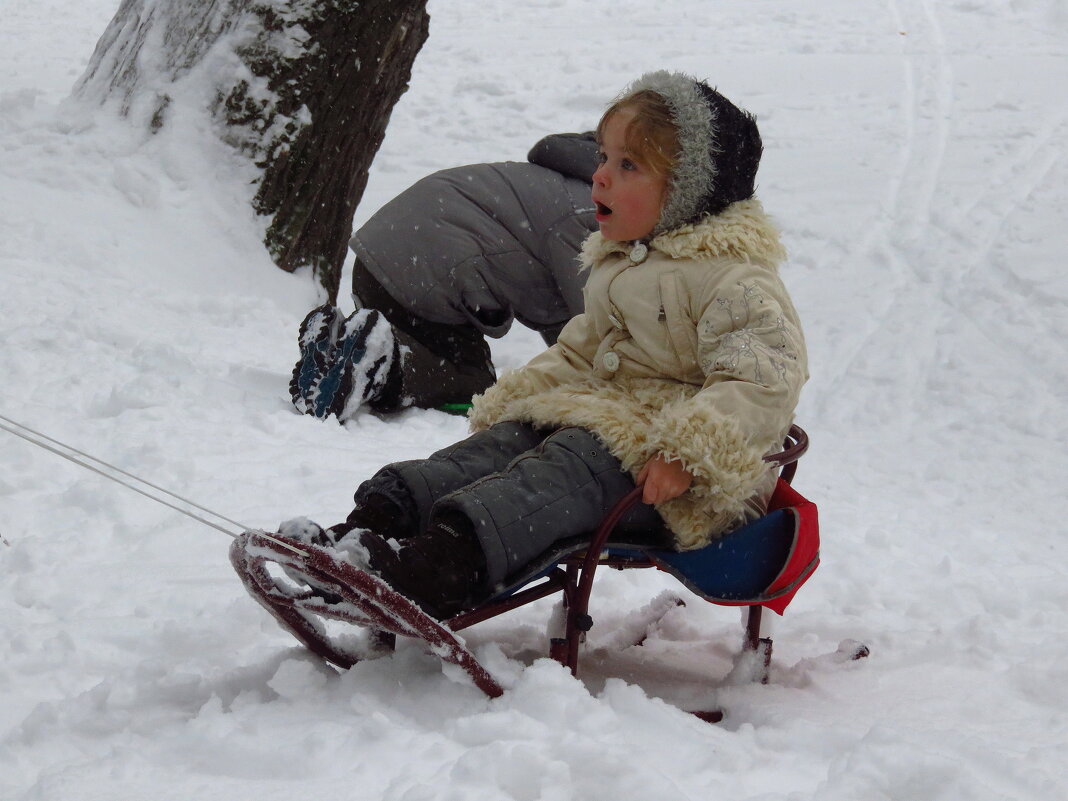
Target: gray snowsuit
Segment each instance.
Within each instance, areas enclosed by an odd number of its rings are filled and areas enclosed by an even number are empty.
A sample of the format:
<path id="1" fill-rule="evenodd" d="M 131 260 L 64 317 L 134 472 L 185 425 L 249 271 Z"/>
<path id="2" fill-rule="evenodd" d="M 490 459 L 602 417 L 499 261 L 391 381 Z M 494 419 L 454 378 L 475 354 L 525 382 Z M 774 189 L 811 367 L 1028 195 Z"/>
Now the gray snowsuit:
<path id="1" fill-rule="evenodd" d="M 377 211 L 354 235 L 349 243 L 356 256 L 353 274 L 353 294 L 359 306 L 377 308 L 389 320 L 400 344 L 406 348 L 400 392 L 375 404 L 380 409 L 409 404 L 430 408 L 448 402 L 464 402 L 493 383 L 495 377 L 485 336 L 502 337 L 515 319 L 541 333 L 550 345 L 565 323 L 583 310 L 582 289 L 585 279 L 575 258 L 583 241 L 596 226 L 589 182 L 596 165 L 596 144 L 591 134 L 562 134 L 543 138 L 530 152 L 531 163 L 509 162 L 471 165 L 444 170 L 422 179 Z"/>

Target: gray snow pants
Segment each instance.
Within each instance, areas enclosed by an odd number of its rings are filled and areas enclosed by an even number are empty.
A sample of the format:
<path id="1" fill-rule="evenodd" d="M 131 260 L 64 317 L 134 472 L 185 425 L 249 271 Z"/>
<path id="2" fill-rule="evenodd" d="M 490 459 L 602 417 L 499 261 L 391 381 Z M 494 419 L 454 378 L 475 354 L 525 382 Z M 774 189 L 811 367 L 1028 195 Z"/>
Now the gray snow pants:
<path id="1" fill-rule="evenodd" d="M 410 536 L 425 531 L 437 515 L 459 513 L 471 522 L 486 558 L 491 587 L 521 576 L 525 567 L 560 541 L 592 535 L 611 507 L 635 487 L 633 480 L 597 437 L 585 429 L 572 427 L 552 431 L 507 421 L 475 434 L 424 459 L 389 464 L 357 489 L 355 502 L 372 494 L 381 494 L 412 513 L 407 521 L 398 521 L 405 530 L 381 533 L 387 536 Z M 672 537 L 653 507 L 637 503 L 620 523 L 619 531 L 644 534 L 654 544 L 669 548 Z"/>

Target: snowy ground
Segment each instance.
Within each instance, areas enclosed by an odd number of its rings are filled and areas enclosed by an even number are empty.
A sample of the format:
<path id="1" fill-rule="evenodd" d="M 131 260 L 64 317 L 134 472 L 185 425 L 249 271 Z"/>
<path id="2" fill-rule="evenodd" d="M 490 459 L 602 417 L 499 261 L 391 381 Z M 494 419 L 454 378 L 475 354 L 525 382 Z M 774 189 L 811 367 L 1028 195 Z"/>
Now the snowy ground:
<path id="1" fill-rule="evenodd" d="M 583 682 L 541 657 L 546 608 L 532 608 L 470 631 L 469 642 L 510 689 L 490 702 L 413 646 L 340 675 L 312 660 L 244 594 L 226 562 L 228 538 L 0 431 L 0 799 L 248 799 L 268 797 L 380 799 L 791 799 L 1068 799 L 1068 541 L 1061 500 L 1068 475 L 1068 280 L 1063 269 L 1068 215 L 1068 11 L 1061 0 L 825 0 L 783 4 L 769 0 L 616 0 L 431 0 L 431 34 L 379 155 L 357 222 L 425 172 L 458 163 L 520 157 L 543 133 L 591 127 L 605 101 L 640 71 L 667 66 L 705 76 L 759 115 L 767 147 L 759 193 L 782 224 L 793 258 L 785 274 L 806 324 L 814 373 L 798 416 L 815 441 L 796 484 L 821 505 L 823 565 L 780 623 L 770 686 L 728 686 L 723 680 L 738 637 L 736 612 L 692 603 L 669 614 L 644 649 L 624 647 L 625 619 L 673 584 L 662 575 L 608 575 L 601 583 Z M 271 268 L 230 164 L 199 137 L 193 120 L 149 141 L 117 122 L 63 102 L 118 3 L 113 0 L 2 0 L 0 41 L 0 412 L 256 527 L 301 513 L 329 523 L 346 513 L 352 488 L 385 460 L 414 457 L 463 436 L 463 421 L 431 411 L 358 419 L 343 428 L 292 413 L 286 391 L 297 323 L 317 300 L 310 280 Z M 538 338 L 519 330 L 494 346 L 499 365 L 516 366 L 538 348 Z M 730 712 L 724 725 L 705 725 L 675 708 L 719 700 Z M 868 642 L 872 658 L 844 665 L 830 656 L 848 637 Z"/>

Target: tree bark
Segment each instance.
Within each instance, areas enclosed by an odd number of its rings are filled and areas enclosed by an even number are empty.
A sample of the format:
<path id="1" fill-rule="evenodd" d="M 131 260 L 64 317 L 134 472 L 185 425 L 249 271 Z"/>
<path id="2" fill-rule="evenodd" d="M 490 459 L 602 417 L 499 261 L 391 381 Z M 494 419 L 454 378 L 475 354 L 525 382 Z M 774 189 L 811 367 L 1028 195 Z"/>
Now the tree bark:
<path id="1" fill-rule="evenodd" d="M 393 106 L 406 89 L 415 57 L 428 36 L 429 18 L 422 0 L 123 0 L 75 90 L 75 95 L 118 107 L 119 112 L 158 132 L 177 108 L 199 105 L 217 121 L 220 136 L 255 162 L 258 178 L 253 208 L 269 218 L 264 242 L 277 266 L 289 271 L 308 265 L 332 302 L 336 299 L 354 212 L 366 186 L 369 167 L 381 143 Z"/>

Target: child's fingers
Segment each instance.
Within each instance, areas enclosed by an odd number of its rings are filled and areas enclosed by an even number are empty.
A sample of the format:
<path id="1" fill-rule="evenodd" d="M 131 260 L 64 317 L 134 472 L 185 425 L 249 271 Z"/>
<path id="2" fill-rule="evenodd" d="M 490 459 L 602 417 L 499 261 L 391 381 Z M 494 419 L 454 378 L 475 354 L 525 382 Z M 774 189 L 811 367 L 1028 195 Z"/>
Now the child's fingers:
<path id="1" fill-rule="evenodd" d="M 639 473 L 637 477 L 635 482 L 637 486 L 641 486 L 646 483 L 648 476 L 651 462 L 647 462 L 643 467 Z"/>
<path id="2" fill-rule="evenodd" d="M 668 462 L 662 457 L 658 456 L 651 459 L 644 465 L 636 480 L 636 484 L 643 487 L 642 500 L 647 504 L 655 504 L 667 502 L 685 493 L 691 486 L 694 477 L 678 462 Z"/>
<path id="3" fill-rule="evenodd" d="M 643 502 L 650 505 L 660 503 L 669 498 L 663 476 L 659 475 L 655 469 L 650 471 L 643 485 Z"/>
<path id="4" fill-rule="evenodd" d="M 692 481 L 692 476 L 677 462 L 668 463 L 660 457 L 655 457 L 648 461 L 639 473 L 636 484 L 643 487 L 642 499 L 645 504 L 652 504 L 663 503 L 681 495 L 687 491 Z"/>
<path id="5" fill-rule="evenodd" d="M 653 469 L 655 463 L 655 459 L 650 459 L 643 467 L 636 480 L 636 485 L 643 487 L 642 501 L 647 504 L 652 505 L 659 502 L 659 490 L 656 473 Z"/>

